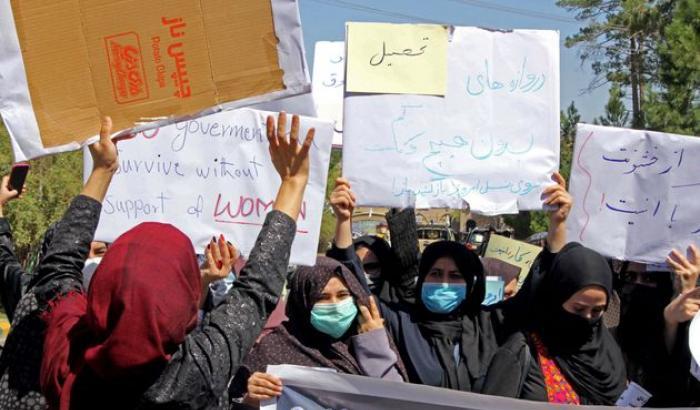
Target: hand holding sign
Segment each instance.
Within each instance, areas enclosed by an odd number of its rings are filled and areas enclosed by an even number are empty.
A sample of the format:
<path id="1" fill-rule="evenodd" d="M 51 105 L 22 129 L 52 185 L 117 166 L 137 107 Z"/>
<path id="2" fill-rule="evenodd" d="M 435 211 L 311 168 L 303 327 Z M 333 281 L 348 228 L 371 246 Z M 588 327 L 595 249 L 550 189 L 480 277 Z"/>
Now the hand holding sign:
<path id="1" fill-rule="evenodd" d="M 356 198 L 352 191 L 351 191 L 349 182 L 344 178 L 338 178 L 336 181 L 336 185 L 330 196 L 330 203 L 336 218 L 340 221 L 345 221 L 350 219 L 354 210 Z"/>
<path id="2" fill-rule="evenodd" d="M 302 199 L 309 175 L 309 151 L 313 141 L 315 131 L 312 127 L 308 132 L 303 144 L 299 147 L 299 116 L 293 115 L 289 140 L 286 135 L 286 112 L 280 112 L 278 118 L 277 128 L 275 128 L 274 119 L 271 115 L 267 117 L 267 135 L 269 142 L 269 150 L 273 164 L 281 178 L 282 182 L 274 205 L 274 209 L 285 213 L 296 220 L 300 212 Z"/>

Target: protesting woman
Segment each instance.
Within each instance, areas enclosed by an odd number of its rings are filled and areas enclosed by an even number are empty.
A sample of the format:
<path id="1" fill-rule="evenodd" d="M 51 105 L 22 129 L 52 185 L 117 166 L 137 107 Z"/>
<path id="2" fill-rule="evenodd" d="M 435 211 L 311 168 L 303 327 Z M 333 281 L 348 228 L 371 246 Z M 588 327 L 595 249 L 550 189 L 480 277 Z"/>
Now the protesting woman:
<path id="1" fill-rule="evenodd" d="M 396 342 L 408 372 L 411 382 L 443 387 L 459 390 L 479 392 L 492 357 L 507 328 L 504 324 L 502 312 L 497 309 L 487 309 L 481 306 L 485 293 L 485 281 L 483 267 L 477 255 L 459 243 L 446 241 L 434 243 L 426 248 L 419 263 L 415 242 L 402 241 L 400 237 L 394 235 L 392 246 L 400 259 L 399 269 L 403 272 L 410 272 L 418 266 L 418 283 L 400 282 L 405 286 L 415 287 L 415 303 L 390 304 L 380 303 L 381 311 Z M 563 178 L 557 173 L 554 178 L 558 184 L 545 189 L 545 204 L 559 207 L 550 214 L 550 229 L 548 240 L 550 250 L 555 253 L 562 247 L 565 240 L 564 222 L 571 207 L 571 198 L 565 190 Z M 338 224 L 335 241 L 336 248 L 343 249 L 349 247 L 352 243 L 348 220 L 356 203 L 347 181 L 338 181 L 332 201 Z M 360 280 L 365 281 L 358 261 L 342 261 L 354 270 Z"/>
<path id="2" fill-rule="evenodd" d="M 290 279 L 286 310 L 288 320 L 263 338 L 248 355 L 232 384 L 232 397 L 239 397 L 244 394 L 243 403 L 256 408 L 260 402 L 280 395 L 283 387 L 281 381 L 274 376 L 264 373 L 267 365 L 288 364 L 332 369 L 341 373 L 361 375 L 402 382 L 406 378 L 404 369 L 387 332 L 374 299 L 360 284 L 353 274 L 337 261 L 326 257 L 319 257 L 314 267 L 300 267 Z"/>

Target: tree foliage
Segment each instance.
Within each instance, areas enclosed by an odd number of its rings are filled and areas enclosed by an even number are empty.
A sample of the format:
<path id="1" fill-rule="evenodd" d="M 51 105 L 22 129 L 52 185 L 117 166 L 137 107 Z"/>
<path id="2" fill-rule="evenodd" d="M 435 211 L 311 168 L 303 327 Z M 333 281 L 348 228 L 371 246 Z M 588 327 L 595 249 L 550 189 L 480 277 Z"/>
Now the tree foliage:
<path id="1" fill-rule="evenodd" d="M 27 192 L 20 198 L 10 202 L 5 209 L 5 215 L 11 223 L 14 242 L 17 254 L 21 262 L 25 263 L 29 255 L 40 245 L 43 235 L 50 224 L 60 219 L 73 197 L 80 192 L 82 185 L 82 152 L 73 152 L 64 154 L 45 157 L 31 161 L 31 167 L 25 185 Z M 4 126 L 0 122 L 0 175 L 9 175 L 13 160 L 9 137 Z"/>

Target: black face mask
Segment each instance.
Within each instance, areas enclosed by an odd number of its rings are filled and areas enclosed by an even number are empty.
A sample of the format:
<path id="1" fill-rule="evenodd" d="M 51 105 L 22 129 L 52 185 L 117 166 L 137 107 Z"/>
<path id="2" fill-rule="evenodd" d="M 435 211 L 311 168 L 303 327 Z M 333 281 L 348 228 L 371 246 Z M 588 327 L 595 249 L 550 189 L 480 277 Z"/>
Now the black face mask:
<path id="1" fill-rule="evenodd" d="M 540 326 L 541 335 L 546 346 L 551 354 L 559 354 L 574 351 L 582 346 L 587 342 L 591 340 L 597 327 L 600 323 L 601 318 L 591 320 L 566 311 L 561 305 L 550 313 L 544 316 Z"/>
<path id="2" fill-rule="evenodd" d="M 658 287 L 653 287 L 630 283 L 623 284 L 620 294 L 621 306 L 620 322 L 617 333 L 620 344 L 624 351 L 630 353 L 636 350 L 645 350 L 644 341 L 648 339 L 648 329 L 652 326 L 656 326 L 663 318 L 663 311 L 666 305 L 671 301 L 669 295 L 663 295 L 664 291 Z"/>

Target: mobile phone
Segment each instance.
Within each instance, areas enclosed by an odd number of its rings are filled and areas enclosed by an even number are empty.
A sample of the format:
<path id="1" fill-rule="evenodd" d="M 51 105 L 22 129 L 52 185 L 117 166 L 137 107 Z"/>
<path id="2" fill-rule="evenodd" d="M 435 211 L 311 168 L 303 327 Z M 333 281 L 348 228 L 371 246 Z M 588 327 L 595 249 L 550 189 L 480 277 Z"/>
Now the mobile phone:
<path id="1" fill-rule="evenodd" d="M 11 170 L 10 177 L 8 185 L 8 190 L 17 190 L 20 195 L 23 189 L 28 172 L 30 167 L 29 163 L 24 162 L 20 162 L 13 165 Z"/>

